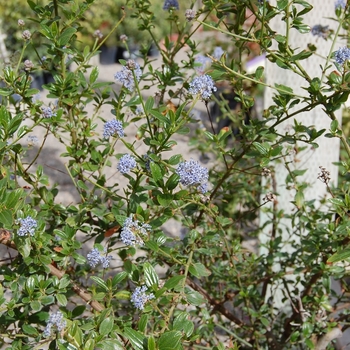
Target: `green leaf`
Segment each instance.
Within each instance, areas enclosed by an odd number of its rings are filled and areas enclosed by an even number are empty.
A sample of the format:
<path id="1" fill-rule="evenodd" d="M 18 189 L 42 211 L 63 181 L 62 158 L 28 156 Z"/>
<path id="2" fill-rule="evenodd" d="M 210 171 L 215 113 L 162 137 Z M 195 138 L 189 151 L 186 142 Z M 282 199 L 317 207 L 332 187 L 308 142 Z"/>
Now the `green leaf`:
<path id="1" fill-rule="evenodd" d="M 27 324 L 23 324 L 22 327 L 24 334 L 26 334 L 32 336 L 37 336 L 38 334 L 38 333 L 37 329 L 32 326 Z"/>
<path id="2" fill-rule="evenodd" d="M 68 327 L 69 336 L 73 338 L 75 341 L 78 346 L 79 344 L 79 348 L 83 343 L 83 340 L 84 336 L 82 331 L 80 327 L 79 326 L 77 321 L 73 321 L 75 322 L 72 322 L 71 327 Z"/>
<path id="3" fill-rule="evenodd" d="M 349 259 L 350 257 L 350 248 L 347 248 L 342 251 L 336 253 L 330 257 L 327 261 L 332 263 L 340 261 Z"/>
<path id="4" fill-rule="evenodd" d="M 75 318 L 81 315 L 85 312 L 86 308 L 86 306 L 84 305 L 79 305 L 75 307 L 72 312 L 72 318 Z"/>
<path id="5" fill-rule="evenodd" d="M 305 201 L 304 196 L 304 194 L 302 190 L 297 190 L 297 192 L 294 199 L 297 207 L 299 209 L 303 206 Z"/>
<path id="6" fill-rule="evenodd" d="M 169 194 L 160 194 L 156 196 L 159 203 L 162 207 L 167 207 L 172 203 L 173 199 L 173 195 Z"/>
<path id="7" fill-rule="evenodd" d="M 13 94 L 13 90 L 9 88 L 5 89 L 7 88 L 0 88 L 0 96 L 9 96 Z"/>
<path id="8" fill-rule="evenodd" d="M 77 182 L 77 186 L 85 191 L 89 191 L 89 189 L 88 187 L 82 180 L 78 180 Z"/>
<path id="9" fill-rule="evenodd" d="M 66 275 L 64 276 L 62 276 L 64 277 L 60 279 L 59 284 L 59 289 L 63 289 L 67 287 L 71 284 L 71 282 L 70 278 Z"/>
<path id="10" fill-rule="evenodd" d="M 119 273 L 113 277 L 112 281 L 112 285 L 115 286 L 126 278 L 127 278 L 128 274 L 124 271 L 123 271 Z"/>
<path id="11" fill-rule="evenodd" d="M 68 302 L 66 296 L 63 294 L 57 294 L 56 297 L 58 304 L 60 304 L 62 306 L 66 306 Z"/>
<path id="12" fill-rule="evenodd" d="M 186 277 L 182 275 L 177 275 L 172 277 L 165 282 L 164 287 L 165 288 L 168 290 L 175 288 L 175 287 Z"/>
<path id="13" fill-rule="evenodd" d="M 177 331 L 170 331 L 163 334 L 162 335 L 159 340 L 158 345 L 159 350 L 176 350 L 180 345 L 180 341 L 182 336 L 181 332 Z"/>
<path id="14" fill-rule="evenodd" d="M 32 311 L 37 312 L 41 310 L 42 309 L 42 305 L 39 301 L 35 300 L 30 303 L 30 304 Z"/>
<path id="15" fill-rule="evenodd" d="M 336 206 L 345 207 L 345 204 L 343 200 L 339 198 L 332 198 L 328 199 L 329 202 Z"/>
<path id="16" fill-rule="evenodd" d="M 29 257 L 30 253 L 32 249 L 30 240 L 27 238 L 23 241 L 25 242 L 21 242 L 22 244 L 18 246 L 18 250 L 21 255 L 25 258 Z M 0 223 L 1 221 L 1 214 L 0 216 Z"/>
<path id="17" fill-rule="evenodd" d="M 156 287 L 158 286 L 159 282 L 159 278 L 154 268 L 150 263 L 146 262 L 144 265 L 143 270 L 144 268 L 145 281 L 146 285 L 151 288 L 155 286 Z"/>
<path id="18" fill-rule="evenodd" d="M 146 338 L 144 335 L 139 332 L 127 327 L 124 330 L 124 336 L 128 339 L 135 350 L 143 350 L 143 343 Z"/>
<path id="19" fill-rule="evenodd" d="M 181 160 L 182 156 L 179 154 L 177 155 L 175 155 L 171 156 L 167 162 L 169 163 L 167 164 L 173 165 L 177 165 Z"/>
<path id="20" fill-rule="evenodd" d="M 16 207 L 19 203 L 19 202 L 22 198 L 20 197 L 24 197 L 24 191 L 21 189 L 17 189 L 9 193 L 8 197 L 6 198 L 5 205 L 7 209 L 12 209 Z"/>
<path id="21" fill-rule="evenodd" d="M 94 67 L 92 70 L 89 78 L 90 84 L 94 83 L 97 80 L 99 73 L 98 67 Z"/>
<path id="22" fill-rule="evenodd" d="M 203 296 L 198 292 L 193 290 L 187 289 L 185 292 L 187 299 L 187 300 L 191 305 L 198 306 L 206 302 Z"/>
<path id="23" fill-rule="evenodd" d="M 31 295 L 33 294 L 35 287 L 35 280 L 33 276 L 29 276 L 27 279 L 25 284 L 25 288 L 28 294 Z"/>
<path id="24" fill-rule="evenodd" d="M 144 332 L 146 328 L 148 321 L 148 316 L 147 314 L 143 314 L 140 318 L 139 322 L 138 323 L 138 329 L 140 332 Z"/>
<path id="25" fill-rule="evenodd" d="M 268 149 L 265 148 L 261 143 L 257 142 L 253 142 L 253 145 L 255 148 L 261 155 L 266 156 L 267 156 L 269 152 Z"/>
<path id="26" fill-rule="evenodd" d="M 150 336 L 148 339 L 148 350 L 156 350 L 156 344 L 155 340 L 153 336 Z"/>
<path id="27" fill-rule="evenodd" d="M 171 123 L 169 119 L 165 116 L 160 113 L 159 111 L 155 110 L 150 110 L 149 113 L 157 119 L 162 122 L 166 125 L 171 125 Z"/>
<path id="28" fill-rule="evenodd" d="M 151 95 L 150 98 L 149 96 L 145 104 L 145 112 L 148 113 L 153 107 L 154 103 L 154 99 Z"/>
<path id="29" fill-rule="evenodd" d="M 156 163 L 152 162 L 150 163 L 150 167 L 153 179 L 157 182 L 163 178 L 163 176 L 160 168 Z"/>
<path id="30" fill-rule="evenodd" d="M 84 345 L 84 350 L 94 350 L 95 348 L 95 341 L 93 339 L 89 339 L 89 341 L 88 339 Z"/>
<path id="31" fill-rule="evenodd" d="M 58 39 L 58 45 L 60 46 L 64 46 L 70 41 L 71 37 L 75 34 L 77 30 L 75 28 L 69 27 L 64 30 Z"/>
<path id="32" fill-rule="evenodd" d="M 284 85 L 280 84 L 275 84 L 275 87 L 278 88 L 280 93 L 289 94 L 287 95 L 292 95 L 294 94 L 293 89 Z M 283 90 L 283 92 L 281 91 L 279 90 Z"/>
<path id="33" fill-rule="evenodd" d="M 192 275 L 198 278 L 205 276 L 208 276 L 212 273 L 201 263 L 195 263 L 190 265 L 189 270 Z"/>
<path id="34" fill-rule="evenodd" d="M 166 188 L 171 191 L 171 190 L 175 189 L 179 182 L 180 176 L 178 174 L 174 173 L 169 178 L 166 183 Z"/>
<path id="35" fill-rule="evenodd" d="M 194 330 L 194 324 L 187 318 L 189 318 L 189 314 L 186 312 L 182 312 L 178 314 L 174 320 L 173 325 L 174 330 L 180 331 L 180 332 L 184 331 L 187 337 L 190 337 Z"/>
<path id="36" fill-rule="evenodd" d="M 104 319 L 101 323 L 99 327 L 99 331 L 102 336 L 105 336 L 110 333 L 113 329 L 114 323 L 113 318 L 109 317 L 105 319 Z"/>
<path id="37" fill-rule="evenodd" d="M 262 76 L 264 72 L 264 67 L 260 66 L 256 69 L 255 73 L 255 77 L 257 80 L 261 79 Z"/>
<path id="38" fill-rule="evenodd" d="M 104 280 L 99 277 L 95 276 L 91 276 L 90 278 L 101 288 L 105 291 L 109 291 L 108 287 L 107 286 L 107 285 Z"/>
<path id="39" fill-rule="evenodd" d="M 48 295 L 46 296 L 41 298 L 41 303 L 44 305 L 50 305 L 55 303 L 55 299 L 54 296 L 50 295 Z"/>

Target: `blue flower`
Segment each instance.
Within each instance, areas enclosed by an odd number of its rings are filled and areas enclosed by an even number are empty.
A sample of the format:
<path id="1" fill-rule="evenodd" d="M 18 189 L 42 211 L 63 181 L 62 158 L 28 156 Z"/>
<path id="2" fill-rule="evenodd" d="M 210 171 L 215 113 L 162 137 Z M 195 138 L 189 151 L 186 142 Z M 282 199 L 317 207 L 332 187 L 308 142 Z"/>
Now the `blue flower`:
<path id="1" fill-rule="evenodd" d="M 127 154 L 124 154 L 120 159 L 117 168 L 122 174 L 126 174 L 127 173 L 132 169 L 136 167 L 136 161 L 134 157 Z"/>
<path id="2" fill-rule="evenodd" d="M 342 65 L 346 62 L 345 61 L 350 59 L 350 49 L 346 47 L 342 47 L 335 52 L 334 56 L 336 63 L 340 64 L 338 65 Z"/>
<path id="3" fill-rule="evenodd" d="M 139 64 L 132 60 L 128 60 L 126 66 L 123 66 L 122 70 L 114 75 L 114 78 L 121 83 L 131 92 L 134 90 L 135 83 L 134 78 L 134 74 L 137 81 L 138 82 L 140 81 L 142 74 L 142 72 Z"/>
<path id="4" fill-rule="evenodd" d="M 179 4 L 177 0 L 165 0 L 163 7 L 163 10 L 168 10 L 172 8 L 174 8 L 178 10 L 179 10 Z"/>
<path id="5" fill-rule="evenodd" d="M 40 141 L 39 140 L 37 136 L 33 135 L 29 135 L 27 138 L 28 146 L 32 146 L 36 143 Z"/>
<path id="6" fill-rule="evenodd" d="M 346 3 L 346 1 L 344 0 L 336 0 L 335 3 L 335 9 L 336 9 L 340 8 L 345 9 Z"/>
<path id="7" fill-rule="evenodd" d="M 144 114 L 144 110 L 142 105 L 139 105 L 136 107 L 135 114 L 139 116 L 139 115 L 143 115 Z"/>
<path id="8" fill-rule="evenodd" d="M 197 55 L 194 61 L 195 65 L 195 69 L 197 73 L 198 74 L 202 74 L 210 67 L 212 62 L 210 58 L 206 56 L 202 55 Z"/>
<path id="9" fill-rule="evenodd" d="M 131 301 L 137 309 L 142 310 L 144 309 L 144 305 L 150 300 L 155 298 L 154 293 L 146 294 L 147 288 L 146 286 L 141 286 L 143 287 L 137 287 L 131 296 Z"/>
<path id="10" fill-rule="evenodd" d="M 196 15 L 196 11 L 192 9 L 187 9 L 185 12 L 185 17 L 188 22 L 190 22 L 194 19 Z"/>
<path id="11" fill-rule="evenodd" d="M 209 75 L 203 75 L 195 78 L 193 80 L 190 84 L 189 91 L 190 94 L 195 95 L 200 94 L 203 100 L 207 100 L 211 97 L 212 93 L 216 91 L 218 89 L 214 86 L 214 82 L 212 79 Z"/>
<path id="12" fill-rule="evenodd" d="M 41 107 L 42 113 L 42 117 L 45 118 L 50 118 L 54 116 L 56 116 L 56 112 L 55 114 L 50 107 Z"/>
<path id="13" fill-rule="evenodd" d="M 224 53 L 224 50 L 219 46 L 217 46 L 217 48 L 216 46 L 212 55 L 215 59 L 219 60 Z"/>
<path id="14" fill-rule="evenodd" d="M 201 166 L 198 161 L 191 160 L 180 163 L 176 171 L 176 172 L 180 177 L 180 184 L 187 186 L 196 186 L 198 190 L 203 193 L 207 192 L 207 182 L 209 177 L 207 168 Z"/>
<path id="15" fill-rule="evenodd" d="M 43 333 L 44 337 L 49 337 L 51 334 L 51 330 L 53 326 L 56 326 L 57 327 L 57 331 L 61 332 L 65 327 L 66 326 L 66 322 L 63 318 L 63 314 L 59 311 L 55 312 L 57 313 L 51 313 L 48 320 L 47 324 Z"/>
<path id="16" fill-rule="evenodd" d="M 122 124 L 120 121 L 113 119 L 114 120 L 107 121 L 104 126 L 103 137 L 105 138 L 109 138 L 107 137 L 118 135 L 119 137 L 123 137 L 124 136 L 124 132 Z"/>
<path id="17" fill-rule="evenodd" d="M 33 236 L 35 232 L 35 228 L 37 227 L 37 221 L 30 216 L 27 216 L 27 217 L 23 219 L 19 219 L 18 221 L 20 225 L 20 227 L 17 233 L 19 237 L 20 236 L 24 236 L 27 234 Z"/>
<path id="18" fill-rule="evenodd" d="M 330 32 L 328 24 L 327 26 L 323 26 L 319 24 L 314 26 L 313 26 L 311 30 L 312 35 L 320 37 L 324 39 L 326 39 L 328 36 Z"/>
<path id="19" fill-rule="evenodd" d="M 87 254 L 87 258 L 89 265 L 93 268 L 97 266 L 97 265 L 101 263 L 104 269 L 109 267 L 110 260 L 112 259 L 112 256 L 102 256 L 97 248 L 93 248 L 90 253 Z M 105 248 L 104 252 L 107 253 L 107 251 Z"/>
<path id="20" fill-rule="evenodd" d="M 149 232 L 152 230 L 151 226 L 148 224 L 141 223 L 137 220 L 133 220 L 132 215 L 125 220 L 125 221 L 122 228 L 120 237 L 122 242 L 126 245 L 129 246 L 144 245 L 144 243 L 143 238 L 147 237 Z"/>

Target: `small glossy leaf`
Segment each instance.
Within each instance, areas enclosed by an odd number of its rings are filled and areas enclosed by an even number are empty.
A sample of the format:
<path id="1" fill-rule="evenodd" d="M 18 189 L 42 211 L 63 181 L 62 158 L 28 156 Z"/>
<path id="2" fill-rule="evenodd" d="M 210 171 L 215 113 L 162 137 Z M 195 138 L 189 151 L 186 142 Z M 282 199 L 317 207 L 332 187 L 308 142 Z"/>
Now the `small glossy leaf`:
<path id="1" fill-rule="evenodd" d="M 186 277 L 182 275 L 177 275 L 172 277 L 165 282 L 164 287 L 168 290 L 175 288 L 175 287 Z"/>
<path id="2" fill-rule="evenodd" d="M 109 317 L 105 319 L 101 322 L 99 329 L 100 334 L 104 336 L 110 333 L 113 329 L 114 321 L 113 323 L 113 318 Z"/>
<path id="3" fill-rule="evenodd" d="M 35 284 L 35 280 L 33 276 L 29 276 L 26 281 L 25 288 L 28 294 L 30 295 L 34 292 Z"/>
<path id="4" fill-rule="evenodd" d="M 156 350 L 156 344 L 155 340 L 153 336 L 150 336 L 148 339 L 148 350 Z"/>
<path id="5" fill-rule="evenodd" d="M 350 258 L 350 248 L 348 248 L 336 253 L 330 257 L 327 261 L 331 263 L 338 262 L 344 260 L 346 260 Z"/>
<path id="6" fill-rule="evenodd" d="M 182 336 L 181 332 L 177 331 L 171 331 L 163 334 L 162 335 L 159 340 L 158 344 L 159 350 L 176 350 L 180 345 L 180 341 Z"/>
<path id="7" fill-rule="evenodd" d="M 91 276 L 91 279 L 101 288 L 105 291 L 109 291 L 108 287 L 107 286 L 107 285 L 104 280 L 99 277 L 95 276 Z"/>
<path id="8" fill-rule="evenodd" d="M 149 287 L 158 286 L 159 282 L 159 278 L 154 268 L 150 263 L 146 262 L 144 265 L 144 272 L 146 285 Z"/>
<path id="9" fill-rule="evenodd" d="M 127 327 L 124 330 L 124 336 L 128 339 L 135 350 L 143 350 L 143 343 L 145 339 L 146 339 L 144 335 L 139 332 Z"/>
<path id="10" fill-rule="evenodd" d="M 153 179 L 157 182 L 163 178 L 163 176 L 160 168 L 156 163 L 152 162 L 150 163 L 150 167 Z"/>
<path id="11" fill-rule="evenodd" d="M 67 44 L 70 40 L 72 36 L 76 33 L 77 30 L 75 28 L 69 27 L 71 28 L 67 28 L 63 31 L 58 40 L 58 44 L 61 46 L 63 46 Z"/>
<path id="12" fill-rule="evenodd" d="M 56 297 L 58 304 L 62 306 L 66 306 L 67 304 L 67 299 L 65 295 L 63 294 L 57 294 Z"/>
<path id="13" fill-rule="evenodd" d="M 146 328 L 148 321 L 148 316 L 147 314 L 143 314 L 140 318 L 139 322 L 138 323 L 138 329 L 140 332 L 144 332 Z"/>
<path id="14" fill-rule="evenodd" d="M 22 327 L 24 334 L 26 334 L 32 336 L 37 336 L 38 334 L 38 333 L 37 329 L 32 326 L 27 324 L 23 324 Z"/>
<path id="15" fill-rule="evenodd" d="M 186 290 L 186 294 L 187 300 L 191 305 L 198 306 L 204 303 L 205 301 L 204 297 L 198 292 L 196 291 L 190 290 Z"/>

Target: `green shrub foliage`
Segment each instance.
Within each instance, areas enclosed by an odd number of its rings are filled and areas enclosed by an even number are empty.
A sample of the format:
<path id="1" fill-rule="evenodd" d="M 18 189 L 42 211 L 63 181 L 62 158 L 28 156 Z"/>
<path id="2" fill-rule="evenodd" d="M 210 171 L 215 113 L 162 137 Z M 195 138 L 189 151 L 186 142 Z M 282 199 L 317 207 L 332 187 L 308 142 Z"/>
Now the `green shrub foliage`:
<path id="1" fill-rule="evenodd" d="M 292 30 L 302 36 L 311 31 L 303 16 L 314 9 L 307 1 L 204 0 L 200 2 L 168 0 L 160 5 L 149 0 L 130 0 L 113 4 L 99 0 L 27 1 L 9 14 L 3 10 L 3 33 L 16 40 L 7 43 L 11 57 L 2 63 L 0 94 L 0 241 L 3 254 L 0 261 L 0 342 L 4 349 L 133 349 L 137 350 L 226 349 L 331 349 L 338 334 L 348 323 L 346 261 L 350 259 L 349 238 L 349 186 L 346 175 L 350 168 L 350 149 L 347 137 L 334 114 L 348 98 L 350 82 L 350 49 L 346 47 L 329 52 L 318 76 L 312 77 L 303 68 L 303 60 L 317 54 L 317 47 L 302 48 L 290 46 L 289 36 Z M 292 148 L 302 153 L 304 146 L 316 147 L 325 137 L 340 139 L 344 156 L 339 165 L 343 176 L 338 187 L 331 187 L 329 170 L 321 167 L 318 181 L 322 181 L 328 194 L 321 202 L 303 195 L 309 185 L 302 180 L 303 170 L 293 171 L 286 157 Z M 303 77 L 307 94 L 298 97 L 288 85 L 265 86 L 263 66 L 248 74 L 245 70 L 246 59 L 264 53 L 272 63 Z M 121 62 L 114 78 L 100 79 L 99 68 L 91 62 L 113 37 L 132 55 Z M 285 212 L 270 204 L 280 200 L 273 188 L 275 162 L 282 162 L 289 171 L 285 186 L 296 193 L 293 212 Z M 348 29 L 350 13 L 345 1 L 337 1 L 333 12 L 334 28 L 318 25 L 311 29 L 320 40 L 340 40 L 340 28 Z M 66 203 L 61 197 L 62 184 L 50 181 L 54 156 L 49 164 L 42 161 L 44 154 L 63 146 L 64 152 L 55 160 L 65 165 L 58 170 L 67 178 L 75 201 Z M 329 129 L 321 130 L 294 120 L 295 116 L 318 106 L 329 119 Z M 273 90 L 273 102 L 264 111 L 256 105 L 265 88 Z M 274 33 L 269 24 L 278 15 L 286 21 L 285 33 Z M 44 73 L 52 76 L 39 90 L 33 85 L 34 79 Z M 269 224 L 273 229 L 260 251 L 259 236 Z M 284 135 L 278 132 L 278 125 L 288 120 L 294 131 Z M 148 54 L 151 45 L 158 50 L 161 63 L 158 67 Z M 290 251 L 284 250 L 284 232 L 290 232 Z M 331 280 L 341 283 L 342 293 L 333 291 Z M 138 52 L 129 48 L 132 39 L 140 43 Z M 257 248 L 246 247 L 248 237 L 257 243 Z M 260 211 L 266 212 L 267 221 L 259 222 Z M 106 3 L 115 15 L 103 10 Z"/>

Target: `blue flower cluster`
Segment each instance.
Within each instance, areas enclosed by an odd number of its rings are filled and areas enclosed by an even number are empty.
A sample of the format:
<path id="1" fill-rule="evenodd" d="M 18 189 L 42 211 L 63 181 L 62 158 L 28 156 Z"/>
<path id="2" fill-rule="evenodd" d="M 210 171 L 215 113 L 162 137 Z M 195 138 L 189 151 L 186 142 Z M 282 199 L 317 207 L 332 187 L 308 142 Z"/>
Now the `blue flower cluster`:
<path id="1" fill-rule="evenodd" d="M 196 15 L 196 11 L 192 9 L 187 9 L 185 12 L 185 17 L 188 22 L 190 22 L 194 19 Z"/>
<path id="2" fill-rule="evenodd" d="M 117 166 L 117 168 L 122 174 L 126 174 L 127 173 L 132 169 L 136 167 L 136 161 L 134 157 L 128 154 L 126 154 L 121 157 Z"/>
<path id="3" fill-rule="evenodd" d="M 197 55 L 199 56 L 196 56 L 194 61 L 195 65 L 195 69 L 198 75 L 199 74 L 204 74 L 205 71 L 209 68 L 210 68 L 212 62 L 210 58 L 206 56 L 202 55 Z"/>
<path id="4" fill-rule="evenodd" d="M 187 186 L 197 186 L 198 190 L 204 194 L 207 190 L 207 183 L 209 176 L 207 168 L 201 166 L 198 161 L 191 160 L 180 163 L 176 171 L 176 172 L 180 177 L 180 184 Z"/>
<path id="5" fill-rule="evenodd" d="M 179 4 L 177 0 L 165 0 L 163 7 L 163 10 L 168 10 L 172 8 L 174 8 L 178 10 L 179 10 Z"/>
<path id="6" fill-rule="evenodd" d="M 343 65 L 345 62 L 346 61 L 350 59 L 350 49 L 347 47 L 342 47 L 335 52 L 334 56 L 336 63 L 340 64 L 338 65 Z"/>
<path id="7" fill-rule="evenodd" d="M 23 219 L 19 219 L 18 221 L 20 225 L 20 227 L 17 233 L 19 237 L 20 236 L 24 236 L 27 234 L 31 235 L 32 236 L 34 235 L 36 227 L 37 227 L 37 221 L 30 216 L 27 216 L 27 217 Z"/>
<path id="8" fill-rule="evenodd" d="M 97 248 L 93 248 L 90 253 L 87 254 L 87 258 L 89 265 L 93 268 L 97 266 L 97 265 L 101 263 L 104 269 L 109 267 L 109 264 L 112 258 L 112 256 L 102 256 Z M 106 248 L 104 252 L 107 253 L 107 252 Z"/>
<path id="9" fill-rule="evenodd" d="M 137 220 L 133 220 L 132 215 L 125 220 L 125 221 L 122 228 L 120 237 L 122 242 L 126 245 L 129 246 L 143 245 L 144 243 L 143 238 L 147 236 L 148 234 L 152 229 L 150 225 L 142 223 L 142 224 Z"/>
<path id="10" fill-rule="evenodd" d="M 51 330 L 53 326 L 56 326 L 58 331 L 60 332 L 64 329 L 66 325 L 66 321 L 63 319 L 63 315 L 59 310 L 58 312 L 50 314 L 47 324 L 43 333 L 44 337 L 49 337 L 51 334 Z"/>
<path id="11" fill-rule="evenodd" d="M 324 39 L 326 39 L 328 36 L 330 32 L 329 30 L 329 26 L 323 26 L 319 24 L 312 27 L 311 30 L 312 35 L 320 37 Z"/>
<path id="12" fill-rule="evenodd" d="M 189 93 L 193 95 L 195 95 L 200 94 L 202 99 L 203 100 L 207 100 L 211 97 L 212 93 L 216 91 L 217 89 L 214 84 L 214 82 L 212 78 L 208 75 L 203 75 L 194 78 L 189 87 Z"/>
<path id="13" fill-rule="evenodd" d="M 220 46 L 216 46 L 214 49 L 214 51 L 212 55 L 215 59 L 219 60 L 224 53 L 224 51 Z"/>
<path id="14" fill-rule="evenodd" d="M 124 135 L 124 130 L 121 122 L 117 120 L 113 119 L 114 120 L 107 121 L 104 125 L 103 137 L 106 138 L 111 137 L 109 136 L 114 136 L 118 135 L 119 137 L 123 137 Z"/>
<path id="15" fill-rule="evenodd" d="M 134 75 L 138 83 L 141 80 L 142 72 L 139 64 L 132 60 L 129 60 L 126 66 L 123 66 L 122 70 L 114 75 L 115 80 L 120 81 L 118 82 L 122 83 L 131 93 L 134 89 L 135 84 Z"/>
<path id="16" fill-rule="evenodd" d="M 56 112 L 55 114 L 50 107 L 44 107 L 46 106 L 42 107 L 41 106 L 42 116 L 44 118 L 50 118 L 54 116 L 56 116 Z"/>
<path id="17" fill-rule="evenodd" d="M 135 114 L 139 116 L 139 115 L 143 115 L 144 113 L 144 109 L 142 105 L 139 105 L 136 107 Z"/>
<path id="18" fill-rule="evenodd" d="M 345 9 L 346 4 L 346 0 L 336 0 L 335 3 L 335 9 L 340 8 Z"/>
<path id="19" fill-rule="evenodd" d="M 144 309 L 144 305 L 150 300 L 155 298 L 154 294 L 152 293 L 146 294 L 147 288 L 146 286 L 141 286 L 143 287 L 137 287 L 131 296 L 131 301 L 137 309 L 142 310 Z"/>

